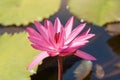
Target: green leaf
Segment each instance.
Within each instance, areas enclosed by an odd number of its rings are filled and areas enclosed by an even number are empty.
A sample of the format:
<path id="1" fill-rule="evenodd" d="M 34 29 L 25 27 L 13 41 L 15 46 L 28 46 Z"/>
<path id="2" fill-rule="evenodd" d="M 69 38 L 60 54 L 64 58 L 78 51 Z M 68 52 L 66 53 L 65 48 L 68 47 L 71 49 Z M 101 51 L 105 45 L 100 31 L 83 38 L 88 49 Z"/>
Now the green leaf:
<path id="1" fill-rule="evenodd" d="M 29 23 L 34 21 L 35 20 L 41 21 L 42 20 L 45 18 L 47 18 L 52 15 L 53 15 L 53 13 L 57 12 L 60 6 L 60 2 L 62 1 L 58 0 L 1 0 L 0 3 L 0 23 L 3 25 L 12 25 L 14 24 L 18 26 L 23 25 L 27 25 Z"/>
<path id="2" fill-rule="evenodd" d="M 69 0 L 69 3 L 68 4 L 70 12 L 74 14 L 76 16 L 81 19 L 88 20 L 86 21 L 93 22 L 94 24 L 101 25 L 102 25 L 106 23 L 116 21 L 120 21 L 120 9 L 119 11 L 120 5 L 120 0 Z"/>
<path id="3" fill-rule="evenodd" d="M 24 32 L 21 33 L 16 33 L 13 35 L 8 34 L 6 33 L 0 36 L 0 80 L 30 80 L 30 73 L 26 68 L 28 65 L 32 60 L 32 59 L 40 52 L 34 49 L 30 46 L 30 43 L 27 38 L 27 34 Z"/>

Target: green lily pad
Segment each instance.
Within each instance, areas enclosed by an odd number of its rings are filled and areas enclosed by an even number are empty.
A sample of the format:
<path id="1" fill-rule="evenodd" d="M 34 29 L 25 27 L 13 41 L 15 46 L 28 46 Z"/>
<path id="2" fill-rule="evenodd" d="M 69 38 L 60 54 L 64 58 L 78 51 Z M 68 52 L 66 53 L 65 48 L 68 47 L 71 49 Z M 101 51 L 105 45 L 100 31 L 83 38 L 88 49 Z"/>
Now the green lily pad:
<path id="1" fill-rule="evenodd" d="M 60 6 L 60 0 L 1 0 L 0 3 L 0 23 L 3 25 L 13 25 L 13 24 L 18 26 L 23 25 L 27 25 L 29 23 L 34 21 L 35 20 L 40 21 L 44 19 L 45 18 L 47 18 L 54 13 L 57 12 Z"/>
<path id="2" fill-rule="evenodd" d="M 68 4 L 70 12 L 72 13 L 76 16 L 81 19 L 83 19 L 87 21 L 92 22 L 95 24 L 100 25 L 100 26 L 109 22 L 118 21 L 120 21 L 120 9 L 119 11 L 120 5 L 120 0 L 69 0 L 69 3 Z"/>
<path id="3" fill-rule="evenodd" d="M 32 60 L 32 59 L 40 52 L 34 49 L 30 46 L 30 43 L 27 38 L 27 34 L 24 32 L 21 33 L 17 33 L 13 35 L 8 34 L 6 33 L 0 36 L 0 80 L 30 80 L 30 75 L 31 75 L 29 71 L 26 68 L 28 65 Z"/>

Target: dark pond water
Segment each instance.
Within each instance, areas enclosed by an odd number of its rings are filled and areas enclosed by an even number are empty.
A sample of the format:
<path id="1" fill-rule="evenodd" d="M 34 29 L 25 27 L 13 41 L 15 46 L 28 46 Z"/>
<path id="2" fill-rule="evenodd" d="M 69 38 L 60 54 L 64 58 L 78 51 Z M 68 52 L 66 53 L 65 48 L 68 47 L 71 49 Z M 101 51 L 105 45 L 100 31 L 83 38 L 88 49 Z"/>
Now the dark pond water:
<path id="1" fill-rule="evenodd" d="M 97 60 L 95 61 L 93 61 L 93 68 L 91 74 L 85 79 L 83 80 L 99 80 L 95 75 L 95 66 L 96 64 L 100 64 L 103 68 L 105 72 L 105 77 L 102 79 L 100 80 L 120 80 L 120 67 L 118 68 L 117 68 L 114 66 L 115 64 L 120 62 L 120 58 L 119 55 L 120 51 L 118 47 L 120 47 L 120 35 L 119 38 L 112 39 L 112 36 L 111 36 L 106 32 L 104 27 L 99 27 L 99 26 L 88 23 L 86 28 L 91 27 L 91 33 L 97 34 L 96 35 L 91 41 L 89 44 L 82 48 L 82 50 L 89 53 L 97 58 Z M 31 79 L 34 80 L 57 80 L 57 63 L 56 58 L 52 59 L 53 58 L 46 58 L 43 63 L 38 69 L 37 74 L 31 76 Z M 73 56 L 69 56 L 71 57 L 64 58 L 64 66 L 63 64 L 64 71 L 63 76 L 63 80 L 76 80 L 75 74 L 73 73 L 76 68 L 80 63 L 81 61 L 82 60 L 77 57 Z M 67 1 L 68 0 L 62 0 L 62 4 L 60 9 L 56 14 L 52 15 L 49 19 L 53 22 L 56 17 L 59 17 L 63 25 L 64 23 L 65 25 L 66 21 L 73 15 L 66 9 Z M 25 28 L 2 28 L 1 26 L 0 31 L 1 31 L 0 33 L 2 33 L 6 31 L 9 32 L 18 32 L 23 30 Z M 78 25 L 80 22 L 80 20 L 75 17 L 74 26 L 74 27 Z M 118 50 L 114 52 L 114 47 L 112 50 L 111 46 L 115 45 L 114 44 L 118 46 L 117 49 Z"/>

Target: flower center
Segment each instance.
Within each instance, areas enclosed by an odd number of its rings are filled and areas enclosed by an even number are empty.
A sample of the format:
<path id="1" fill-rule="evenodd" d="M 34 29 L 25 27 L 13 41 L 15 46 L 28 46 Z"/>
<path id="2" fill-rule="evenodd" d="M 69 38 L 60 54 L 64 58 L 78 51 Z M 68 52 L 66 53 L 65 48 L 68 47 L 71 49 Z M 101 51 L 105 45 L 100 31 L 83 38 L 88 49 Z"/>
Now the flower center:
<path id="1" fill-rule="evenodd" d="M 59 41 L 60 32 L 58 33 L 56 33 L 54 38 L 57 44 Z"/>

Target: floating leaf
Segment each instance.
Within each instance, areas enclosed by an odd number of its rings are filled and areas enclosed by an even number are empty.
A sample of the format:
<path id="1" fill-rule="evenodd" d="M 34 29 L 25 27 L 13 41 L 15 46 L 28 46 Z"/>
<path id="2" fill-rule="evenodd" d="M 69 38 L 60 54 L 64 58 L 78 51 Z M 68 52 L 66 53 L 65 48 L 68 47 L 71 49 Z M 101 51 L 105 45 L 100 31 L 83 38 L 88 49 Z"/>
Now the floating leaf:
<path id="1" fill-rule="evenodd" d="M 116 23 L 107 24 L 106 27 L 105 27 L 107 32 L 111 35 L 120 35 L 120 22 L 116 22 Z"/>
<path id="2" fill-rule="evenodd" d="M 42 18 L 47 18 L 58 10 L 60 6 L 60 0 L 1 0 L 0 3 L 0 23 L 4 25 L 12 25 L 14 24 L 18 26 L 22 24 L 23 25 L 27 25 L 29 23 L 35 21 L 33 20 L 37 20 L 40 21 L 44 19 Z"/>
<path id="3" fill-rule="evenodd" d="M 78 80 L 82 80 L 89 74 L 92 69 L 92 62 L 90 61 L 83 60 L 79 66 L 75 69 L 74 73 L 77 79 Z"/>
<path id="4" fill-rule="evenodd" d="M 24 32 L 21 33 L 12 35 L 6 33 L 0 36 L 0 80 L 29 80 L 30 76 L 29 70 L 28 72 L 26 69 L 27 65 L 32 61 L 33 57 L 34 56 L 38 54 L 39 52 L 35 50 L 31 47 L 29 42 L 27 38 L 27 34 Z"/>
<path id="5" fill-rule="evenodd" d="M 90 22 L 92 22 L 98 25 L 102 25 L 109 22 L 116 21 L 120 21 L 120 9 L 119 11 L 120 5 L 120 0 L 69 0 L 69 4 L 68 2 L 70 12 L 71 12 L 79 18 L 85 19 L 86 20 Z"/>
<path id="6" fill-rule="evenodd" d="M 96 67 L 96 76 L 98 79 L 102 79 L 104 77 L 105 73 L 102 66 L 97 64 Z"/>

